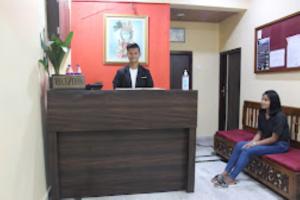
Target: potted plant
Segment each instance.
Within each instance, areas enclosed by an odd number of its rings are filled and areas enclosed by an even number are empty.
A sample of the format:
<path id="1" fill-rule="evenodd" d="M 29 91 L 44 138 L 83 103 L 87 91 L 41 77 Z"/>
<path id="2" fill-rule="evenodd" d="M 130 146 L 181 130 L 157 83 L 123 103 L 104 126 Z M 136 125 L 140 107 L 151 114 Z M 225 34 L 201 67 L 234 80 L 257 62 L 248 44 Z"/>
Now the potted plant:
<path id="1" fill-rule="evenodd" d="M 49 60 L 52 65 L 54 69 L 54 75 L 59 75 L 60 70 L 62 63 L 65 58 L 65 56 L 69 53 L 70 47 L 71 42 L 73 37 L 73 32 L 70 32 L 66 38 L 64 42 L 58 37 L 54 35 L 51 37 L 50 41 L 46 42 L 41 36 L 41 46 L 44 52 L 44 54 L 43 58 L 39 60 L 39 64 L 40 62 L 44 67 L 45 71 L 49 74 Z M 50 79 L 50 83 L 52 81 L 51 80 L 52 76 Z"/>

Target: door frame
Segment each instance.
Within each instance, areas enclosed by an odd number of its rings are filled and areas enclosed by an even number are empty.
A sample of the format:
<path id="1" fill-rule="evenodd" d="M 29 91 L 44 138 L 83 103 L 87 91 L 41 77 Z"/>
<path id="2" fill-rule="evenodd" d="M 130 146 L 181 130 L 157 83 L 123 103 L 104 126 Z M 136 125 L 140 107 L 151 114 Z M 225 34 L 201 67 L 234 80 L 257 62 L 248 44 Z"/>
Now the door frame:
<path id="1" fill-rule="evenodd" d="M 171 55 L 188 55 L 189 57 L 189 61 L 191 66 L 190 67 L 189 78 L 190 76 L 190 87 L 192 91 L 193 87 L 193 52 L 191 51 L 175 51 L 177 50 L 173 51 L 174 50 L 170 51 L 170 57 L 171 59 Z M 169 76 L 170 84 L 170 88 L 171 86 L 171 81 L 172 73 L 171 62 L 170 65 L 170 78 Z"/>
<path id="2" fill-rule="evenodd" d="M 219 112 L 218 129 L 221 130 L 225 130 L 227 125 L 226 126 L 227 120 L 226 122 L 228 107 L 228 92 L 227 94 L 228 87 L 225 87 L 223 91 L 221 81 L 223 80 L 227 85 L 228 83 L 228 79 L 227 81 L 228 75 L 228 67 L 227 69 L 228 61 L 228 55 L 231 54 L 236 53 L 240 53 L 240 73 L 241 71 L 242 50 L 240 46 L 237 48 L 226 51 L 224 51 L 220 52 L 219 63 L 219 91 L 218 89 L 219 97 Z M 240 113 L 239 111 L 238 113 L 239 121 L 240 119 Z M 224 72 L 225 72 L 225 77 L 222 76 Z M 240 101 L 239 103 L 239 110 L 240 112 Z M 223 96 L 225 92 L 226 97 L 223 97 Z M 241 79 L 241 72 L 240 74 L 240 81 Z M 239 100 L 240 98 L 240 92 L 239 94 Z M 223 103 L 223 99 L 225 100 Z"/>
<path id="3" fill-rule="evenodd" d="M 52 35 L 59 36 L 58 29 L 60 25 L 59 22 L 59 1 L 57 0 L 47 0 L 46 3 L 46 13 L 47 17 L 46 22 L 47 20 L 47 26 L 48 36 L 51 37 Z"/>

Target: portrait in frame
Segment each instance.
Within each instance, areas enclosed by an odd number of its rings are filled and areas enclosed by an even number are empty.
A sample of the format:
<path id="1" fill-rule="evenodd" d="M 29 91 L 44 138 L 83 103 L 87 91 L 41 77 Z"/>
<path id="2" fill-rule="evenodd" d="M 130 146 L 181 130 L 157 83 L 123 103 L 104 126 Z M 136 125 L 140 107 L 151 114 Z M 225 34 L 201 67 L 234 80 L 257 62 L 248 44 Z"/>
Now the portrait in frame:
<path id="1" fill-rule="evenodd" d="M 121 64 L 128 63 L 127 52 L 127 44 L 132 43 L 136 43 L 140 46 L 141 54 L 140 59 L 140 63 L 144 64 L 148 64 L 148 16 L 124 15 L 104 15 L 104 60 L 105 64 Z"/>

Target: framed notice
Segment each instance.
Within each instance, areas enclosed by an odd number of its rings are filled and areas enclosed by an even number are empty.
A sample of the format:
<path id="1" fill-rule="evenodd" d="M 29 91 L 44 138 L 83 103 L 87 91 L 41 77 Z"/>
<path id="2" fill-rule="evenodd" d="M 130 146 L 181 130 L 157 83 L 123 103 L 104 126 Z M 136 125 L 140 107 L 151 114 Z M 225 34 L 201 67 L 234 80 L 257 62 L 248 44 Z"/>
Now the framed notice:
<path id="1" fill-rule="evenodd" d="M 285 17 L 274 21 L 256 28 L 255 31 L 255 51 L 254 70 L 256 74 L 263 73 L 280 72 L 293 71 L 300 70 L 300 12 L 298 12 Z"/>
<path id="2" fill-rule="evenodd" d="M 185 42 L 185 29 L 183 28 L 171 28 L 170 31 L 170 42 Z"/>

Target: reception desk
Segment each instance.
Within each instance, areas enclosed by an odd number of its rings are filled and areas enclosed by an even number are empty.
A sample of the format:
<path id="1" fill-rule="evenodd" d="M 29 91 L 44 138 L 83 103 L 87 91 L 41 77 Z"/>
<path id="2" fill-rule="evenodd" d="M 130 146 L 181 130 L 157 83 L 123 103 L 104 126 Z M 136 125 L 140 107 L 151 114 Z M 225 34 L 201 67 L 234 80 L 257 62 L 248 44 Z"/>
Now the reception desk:
<path id="1" fill-rule="evenodd" d="M 183 190 L 190 192 L 194 192 L 195 154 L 197 115 L 197 91 L 165 90 L 124 90 L 104 91 L 70 90 L 49 90 L 48 97 L 46 150 L 47 158 L 47 178 L 48 184 L 51 188 L 50 194 L 53 200 L 65 198 L 76 198 L 124 194 L 144 193 L 166 191 Z"/>

